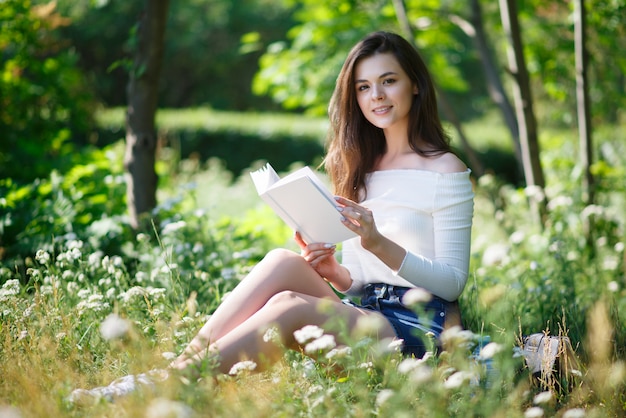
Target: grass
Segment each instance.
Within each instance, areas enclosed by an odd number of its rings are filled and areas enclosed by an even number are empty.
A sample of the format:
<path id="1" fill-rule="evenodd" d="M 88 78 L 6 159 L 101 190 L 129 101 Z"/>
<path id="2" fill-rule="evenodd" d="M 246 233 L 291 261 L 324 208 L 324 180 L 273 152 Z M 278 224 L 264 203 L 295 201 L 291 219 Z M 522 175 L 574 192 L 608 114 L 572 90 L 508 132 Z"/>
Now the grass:
<path id="1" fill-rule="evenodd" d="M 201 380 L 190 385 L 173 378 L 149 391 L 140 391 L 118 402 L 79 408 L 64 401 L 73 388 L 104 385 L 121 376 L 166 366 L 168 354 L 180 352 L 224 296 L 270 247 L 290 245 L 290 231 L 260 202 L 247 177 L 234 178 L 218 163 L 163 158 L 158 168 L 161 178 L 158 215 L 161 222 L 159 240 L 147 233 L 122 243 L 122 257 L 97 251 L 87 237 L 59 236 L 54 250 L 43 250 L 27 262 L 28 275 L 17 282 L 11 266 L 0 264 L 0 416 L 118 417 L 203 416 L 350 416 L 439 417 L 622 416 L 626 410 L 626 352 L 625 215 L 622 209 L 626 191 L 618 179 L 626 166 L 621 140 L 604 139 L 603 147 L 615 150 L 604 161 L 596 207 L 588 207 L 579 199 L 578 180 L 573 173 L 575 150 L 568 132 L 543 138 L 550 207 L 549 220 L 542 229 L 531 217 L 527 193 L 488 175 L 477 181 L 470 278 L 460 304 L 469 333 L 452 335 L 444 353 L 421 362 L 406 362 L 397 354 L 354 339 L 353 352 L 313 362 L 299 353 L 286 352 L 281 362 L 267 372 Z M 512 350 L 521 334 L 545 331 L 569 335 L 582 367 L 568 391 L 555 385 L 545 388 L 536 385 Z M 470 359 L 471 346 L 480 335 L 489 335 L 496 349 L 492 359 L 497 374 L 491 375 Z M 107 340 L 99 327 L 111 312 L 128 321 L 129 330 L 118 338 Z M 207 112 L 190 113 L 188 123 L 206 123 Z M 245 130 L 262 123 L 252 117 L 240 126 Z M 495 129 L 482 136 L 495 143 L 500 135 Z M 589 225 L 593 225 L 592 245 L 585 238 Z M 475 124 L 470 137 L 478 136 L 480 124 Z M 102 116 L 119 118 L 118 110 Z M 215 112 L 218 121 L 229 115 Z M 169 124 L 181 121 L 172 115 Z"/>

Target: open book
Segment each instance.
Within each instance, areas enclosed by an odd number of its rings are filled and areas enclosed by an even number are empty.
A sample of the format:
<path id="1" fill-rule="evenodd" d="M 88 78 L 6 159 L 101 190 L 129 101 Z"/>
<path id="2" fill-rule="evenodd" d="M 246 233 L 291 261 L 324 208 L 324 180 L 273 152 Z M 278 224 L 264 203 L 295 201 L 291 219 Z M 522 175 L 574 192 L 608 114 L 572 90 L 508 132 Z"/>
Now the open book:
<path id="1" fill-rule="evenodd" d="M 281 179 L 268 162 L 263 168 L 250 173 L 254 184 L 260 197 L 292 228 L 301 234 L 306 243 L 337 243 L 356 236 L 356 234 L 343 225 L 334 197 L 323 183 L 309 167 L 304 167 L 293 172 Z"/>

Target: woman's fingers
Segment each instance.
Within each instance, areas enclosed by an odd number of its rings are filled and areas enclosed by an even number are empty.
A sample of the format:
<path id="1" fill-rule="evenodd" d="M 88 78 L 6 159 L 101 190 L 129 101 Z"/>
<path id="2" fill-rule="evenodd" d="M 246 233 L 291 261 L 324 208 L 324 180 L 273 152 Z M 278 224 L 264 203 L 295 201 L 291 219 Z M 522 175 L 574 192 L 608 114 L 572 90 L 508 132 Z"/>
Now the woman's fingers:
<path id="1" fill-rule="evenodd" d="M 297 244 L 301 249 L 305 249 L 305 248 L 307 245 L 303 239 L 300 233 L 296 231 L 294 237 L 294 239 Z"/>

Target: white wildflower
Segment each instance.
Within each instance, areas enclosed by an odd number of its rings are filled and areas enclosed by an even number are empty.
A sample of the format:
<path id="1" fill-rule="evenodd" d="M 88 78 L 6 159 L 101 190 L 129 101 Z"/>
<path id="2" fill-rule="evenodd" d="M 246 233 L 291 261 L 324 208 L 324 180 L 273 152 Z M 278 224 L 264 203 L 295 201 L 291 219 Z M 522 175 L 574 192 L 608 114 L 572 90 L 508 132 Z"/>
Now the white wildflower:
<path id="1" fill-rule="evenodd" d="M 122 257 L 120 256 L 113 256 L 112 259 L 112 264 L 116 267 L 120 268 L 124 266 L 124 262 Z"/>
<path id="2" fill-rule="evenodd" d="M 472 374 L 468 372 L 462 371 L 457 371 L 447 378 L 443 383 L 443 387 L 447 389 L 452 389 L 457 388 L 463 385 L 464 383 L 472 378 Z"/>
<path id="3" fill-rule="evenodd" d="M 373 370 L 374 366 L 372 362 L 363 362 L 358 365 L 358 368 L 363 369 L 365 369 L 369 371 Z"/>
<path id="4" fill-rule="evenodd" d="M 161 355 L 163 358 L 170 361 L 175 359 L 179 356 L 176 353 L 172 352 L 163 352 Z"/>
<path id="5" fill-rule="evenodd" d="M 49 264 L 51 257 L 49 253 L 41 249 L 36 252 L 35 259 L 41 264 Z"/>
<path id="6" fill-rule="evenodd" d="M 235 376 L 247 371 L 252 371 L 256 369 L 257 365 L 255 362 L 251 361 L 241 361 L 239 362 L 234 364 L 231 368 L 229 372 L 229 374 Z"/>
<path id="7" fill-rule="evenodd" d="M 385 319 L 376 315 L 365 315 L 360 317 L 359 317 L 353 331 L 354 336 L 359 337 L 376 334 L 384 325 Z"/>
<path id="8" fill-rule="evenodd" d="M 104 321 L 100 324 L 100 332 L 102 336 L 105 340 L 112 340 L 121 338 L 125 336 L 130 330 L 130 322 L 120 317 L 117 314 L 113 313 L 106 317 Z"/>
<path id="9" fill-rule="evenodd" d="M 42 272 L 38 269 L 32 268 L 28 268 L 27 271 L 27 275 L 31 276 L 34 279 L 42 278 Z"/>
<path id="10" fill-rule="evenodd" d="M 538 407 L 531 407 L 524 412 L 524 417 L 527 418 L 539 418 L 543 416 L 544 412 L 542 408 Z"/>
<path id="11" fill-rule="evenodd" d="M 61 340 L 66 338 L 67 334 L 64 332 L 60 332 L 55 335 L 55 339 L 57 340 Z"/>
<path id="12" fill-rule="evenodd" d="M 503 347 L 502 345 L 494 342 L 491 342 L 486 345 L 480 350 L 479 357 L 482 359 L 489 359 L 493 358 L 494 355 L 502 351 Z"/>
<path id="13" fill-rule="evenodd" d="M 96 251 L 96 252 L 89 254 L 88 258 L 87 259 L 89 265 L 94 268 L 101 266 L 103 253 L 100 251 Z"/>
<path id="14" fill-rule="evenodd" d="M 22 340 L 29 337 L 29 332 L 26 330 L 22 330 L 19 335 L 18 340 Z"/>
<path id="15" fill-rule="evenodd" d="M 146 288 L 146 290 L 149 296 L 154 300 L 159 300 L 165 298 L 166 292 L 167 294 L 167 289 L 163 288 L 155 288 L 150 286 Z"/>
<path id="16" fill-rule="evenodd" d="M 168 274 L 174 271 L 178 268 L 178 265 L 175 263 L 169 263 L 164 265 L 160 268 L 160 272 L 163 273 Z"/>
<path id="17" fill-rule="evenodd" d="M 147 234 L 143 233 L 139 233 L 136 237 L 137 242 L 149 242 L 150 240 L 150 236 Z"/>
<path id="18" fill-rule="evenodd" d="M 404 343 L 404 339 L 395 338 L 389 343 L 387 347 L 389 351 L 394 352 L 399 352 L 402 348 Z"/>
<path id="19" fill-rule="evenodd" d="M 551 401 L 553 397 L 551 391 L 546 391 L 536 394 L 533 399 L 533 403 L 537 405 L 547 403 Z"/>
<path id="20" fill-rule="evenodd" d="M 413 382 L 417 384 L 421 384 L 427 382 L 433 375 L 433 369 L 425 364 L 422 364 L 411 372 L 409 375 L 409 379 Z"/>
<path id="21" fill-rule="evenodd" d="M 308 397 L 317 393 L 324 390 L 324 387 L 318 384 L 319 385 L 314 385 L 310 387 L 306 394 L 307 398 Z"/>
<path id="22" fill-rule="evenodd" d="M 402 303 L 406 305 L 411 307 L 415 306 L 429 302 L 432 298 L 431 293 L 422 288 L 416 287 L 418 288 L 413 288 L 406 292 L 402 299 Z"/>
<path id="23" fill-rule="evenodd" d="M 624 252 L 625 246 L 626 245 L 622 242 L 615 243 L 614 250 L 619 253 Z"/>
<path id="24" fill-rule="evenodd" d="M 617 257 L 613 256 L 607 256 L 603 259 L 602 264 L 602 268 L 607 271 L 616 271 L 619 265 L 619 260 Z"/>
<path id="25" fill-rule="evenodd" d="M 588 218 L 591 216 L 602 216 L 604 213 L 604 209 L 602 206 L 598 205 L 589 205 L 582 210 L 581 215 L 582 218 Z"/>
<path id="26" fill-rule="evenodd" d="M 573 200 L 571 197 L 567 196 L 556 196 L 550 200 L 547 206 L 548 210 L 552 211 L 560 207 L 567 208 L 571 207 L 573 204 Z"/>
<path id="27" fill-rule="evenodd" d="M 304 378 L 309 378 L 313 376 L 316 372 L 316 362 L 309 358 L 305 358 L 302 363 L 303 375 Z M 298 364 L 294 362 L 294 366 Z"/>
<path id="28" fill-rule="evenodd" d="M 179 221 L 177 222 L 168 223 L 168 224 L 164 226 L 161 232 L 162 235 L 167 235 L 185 227 L 187 222 L 183 221 Z"/>
<path id="29" fill-rule="evenodd" d="M 105 270 L 109 270 L 109 269 L 112 265 L 110 258 L 108 255 L 103 256 L 100 261 L 101 267 Z"/>
<path id="30" fill-rule="evenodd" d="M 294 331 L 293 335 L 299 344 L 303 344 L 310 340 L 320 338 L 324 333 L 323 329 L 315 325 L 307 325 L 302 328 L 298 330 Z"/>
<path id="31" fill-rule="evenodd" d="M 566 410 L 562 416 L 564 418 L 583 418 L 586 416 L 586 412 L 584 409 L 580 408 L 573 408 L 573 409 Z"/>
<path id="32" fill-rule="evenodd" d="M 524 191 L 527 197 L 536 201 L 542 201 L 545 199 L 545 195 L 542 187 L 537 185 L 530 185 L 525 188 Z"/>
<path id="33" fill-rule="evenodd" d="M 482 261 L 483 266 L 493 266 L 506 264 L 508 260 L 508 256 L 509 250 L 508 246 L 503 244 L 493 244 L 486 249 L 483 254 Z"/>
<path id="34" fill-rule="evenodd" d="M 399 373 L 403 374 L 407 374 L 411 372 L 424 364 L 424 360 L 415 358 L 408 357 L 401 361 L 397 368 Z"/>
<path id="35" fill-rule="evenodd" d="M 156 398 L 151 401 L 146 411 L 146 418 L 190 418 L 194 415 L 194 411 L 187 405 L 181 402 L 163 398 Z"/>
<path id="36" fill-rule="evenodd" d="M 263 340 L 266 342 L 280 343 L 280 334 L 277 328 L 275 327 L 269 327 L 265 332 L 263 336 Z"/>
<path id="37" fill-rule="evenodd" d="M 226 280 L 231 280 L 235 278 L 236 276 L 236 270 L 233 268 L 223 268 L 220 273 L 221 277 Z"/>
<path id="38" fill-rule="evenodd" d="M 608 283 L 607 287 L 610 292 L 615 293 L 619 291 L 619 285 L 616 281 L 612 281 Z"/>
<path id="39" fill-rule="evenodd" d="M 394 395 L 394 391 L 390 389 L 383 389 L 377 394 L 375 404 L 376 402 L 376 406 L 380 408 L 382 405 Z"/>
<path id="40" fill-rule="evenodd" d="M 475 334 L 468 330 L 464 330 L 459 326 L 452 326 L 442 332 L 440 338 L 444 346 L 460 346 L 468 343 L 475 339 Z"/>
<path id="41" fill-rule="evenodd" d="M 80 249 L 78 248 L 72 248 L 66 252 L 66 258 L 70 261 L 74 261 L 79 260 L 82 258 L 82 254 Z"/>
<path id="42" fill-rule="evenodd" d="M 145 272 L 142 271 L 138 271 L 135 275 L 135 281 L 138 283 L 142 283 L 148 280 L 149 279 L 149 275 Z"/>
<path id="43" fill-rule="evenodd" d="M 332 349 L 336 347 L 335 337 L 329 334 L 325 334 L 318 338 L 305 345 L 304 351 L 309 354 L 316 353 L 320 351 Z"/>
<path id="44" fill-rule="evenodd" d="M 23 317 L 26 318 L 30 317 L 32 315 L 35 305 L 31 305 L 25 309 L 23 313 Z"/>
<path id="45" fill-rule="evenodd" d="M 49 285 L 42 285 L 39 290 L 41 295 L 44 296 L 53 294 L 53 287 Z"/>
<path id="46" fill-rule="evenodd" d="M 351 347 L 345 346 L 337 348 L 334 348 L 328 352 L 325 356 L 327 359 L 340 358 L 346 357 L 352 354 L 352 350 Z"/>
<path id="47" fill-rule="evenodd" d="M 106 288 L 111 287 L 112 283 L 112 282 L 111 278 L 107 277 L 108 278 L 103 278 L 98 281 L 98 286 L 102 288 Z"/>
<path id="48" fill-rule="evenodd" d="M 10 279 L 12 280 L 7 280 L 2 286 L 2 288 L 0 288 L 0 295 L 5 296 L 11 296 L 18 295 L 20 291 L 20 285 L 19 280 L 15 279 Z"/>
<path id="49" fill-rule="evenodd" d="M 515 244 L 519 244 L 523 242 L 525 238 L 526 235 L 524 231 L 515 231 L 514 233 L 510 235 L 509 240 L 511 243 Z"/>

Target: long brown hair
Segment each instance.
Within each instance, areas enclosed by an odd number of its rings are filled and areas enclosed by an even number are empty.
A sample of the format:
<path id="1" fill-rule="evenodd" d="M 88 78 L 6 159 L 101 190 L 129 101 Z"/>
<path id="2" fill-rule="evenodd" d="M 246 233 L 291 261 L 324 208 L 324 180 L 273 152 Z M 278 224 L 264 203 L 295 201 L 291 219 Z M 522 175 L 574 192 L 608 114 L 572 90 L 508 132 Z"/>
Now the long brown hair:
<path id="1" fill-rule="evenodd" d="M 355 68 L 360 61 L 377 53 L 392 53 L 411 80 L 418 88 L 419 94 L 415 95 L 410 111 L 408 133 L 409 146 L 417 153 L 424 156 L 432 156 L 450 152 L 449 138 L 443 129 L 438 114 L 435 90 L 431 77 L 423 60 L 413 46 L 399 35 L 383 31 L 370 34 L 354 46 L 348 55 L 338 76 L 335 89 L 329 105 L 330 126 L 326 156 L 323 163 L 333 185 L 336 194 L 358 201 L 366 195 L 365 181 L 367 173 L 373 171 L 377 160 L 387 149 L 383 130 L 368 122 L 357 104 L 354 74 Z M 419 149 L 420 140 L 428 144 L 428 149 Z"/>

